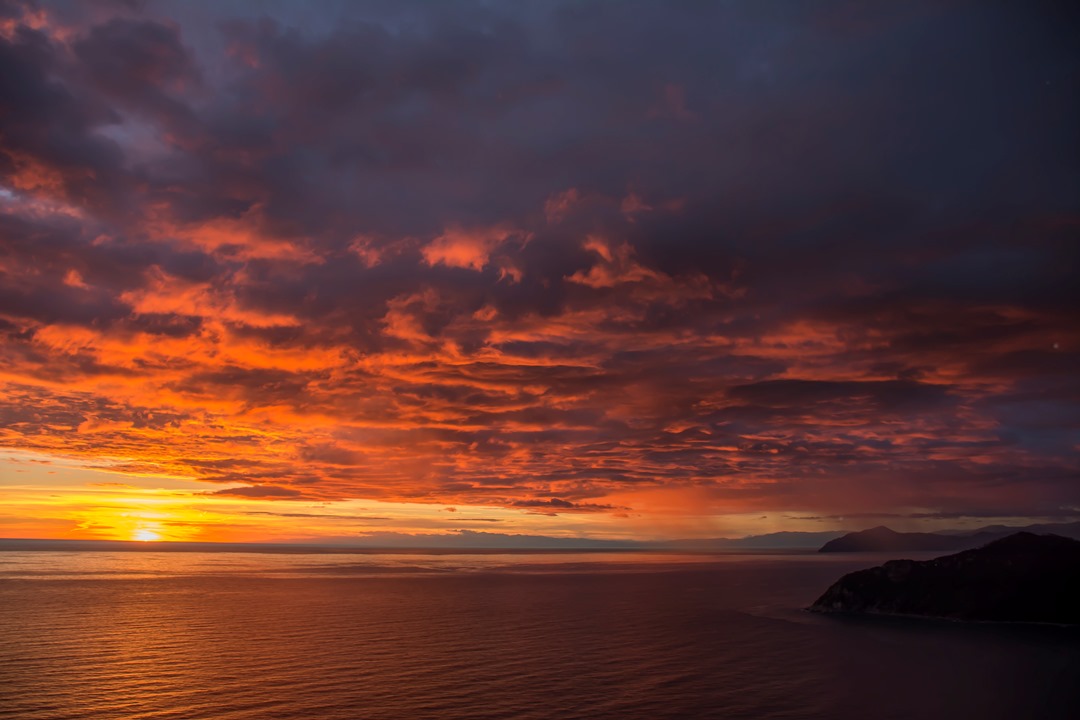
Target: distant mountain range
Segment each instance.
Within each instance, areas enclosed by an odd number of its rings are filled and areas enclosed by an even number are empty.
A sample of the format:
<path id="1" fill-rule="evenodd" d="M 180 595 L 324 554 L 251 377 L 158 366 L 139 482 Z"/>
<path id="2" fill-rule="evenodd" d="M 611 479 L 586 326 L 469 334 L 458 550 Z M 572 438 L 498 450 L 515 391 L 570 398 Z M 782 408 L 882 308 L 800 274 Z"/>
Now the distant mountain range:
<path id="1" fill-rule="evenodd" d="M 899 533 L 885 527 L 847 533 L 841 530 L 809 532 L 779 532 L 735 538 L 709 538 L 645 541 L 543 536 L 463 530 L 444 534 L 414 534 L 389 532 L 315 539 L 306 542 L 278 543 L 144 542 L 93 540 L 54 540 L 0 539 L 0 550 L 66 550 L 215 552 L 324 553 L 370 552 L 419 550 L 438 552 L 488 552 L 502 550 L 521 552 L 564 551 L 635 551 L 712 552 L 752 550 L 803 551 L 819 548 L 819 552 L 876 552 L 958 550 L 976 547 L 1021 530 L 1037 533 L 1050 533 L 1080 539 L 1080 522 L 1010 528 L 998 525 L 969 531 L 942 531 L 934 533 Z"/>
<path id="2" fill-rule="evenodd" d="M 643 543 L 643 548 L 654 549 L 697 551 L 751 549 L 804 549 L 816 547 L 823 542 L 830 541 L 843 535 L 844 531 L 792 532 L 786 531 L 735 538 L 682 539 L 678 540 Z"/>
<path id="3" fill-rule="evenodd" d="M 842 531 L 802 532 L 780 532 L 736 538 L 706 538 L 659 541 L 611 540 L 587 538 L 565 538 L 536 535 L 523 535 L 463 530 L 452 534 L 434 534 L 376 533 L 361 538 L 343 539 L 341 544 L 370 548 L 445 548 L 535 550 L 553 549 L 572 550 L 656 550 L 698 552 L 749 549 L 810 549 L 844 534 Z"/>
<path id="4" fill-rule="evenodd" d="M 884 526 L 847 534 L 827 541 L 818 552 L 876 552 L 964 550 L 978 547 L 1021 531 L 1037 534 L 1053 534 L 1080 540 L 1080 521 L 1071 523 L 1041 524 L 1018 527 L 995 525 L 969 531 L 945 531 L 933 533 L 901 533 Z"/>
<path id="5" fill-rule="evenodd" d="M 697 552 L 760 549 L 812 549 L 824 542 L 842 535 L 843 531 L 815 532 L 781 532 L 738 538 L 717 538 L 656 541 L 614 540 L 500 533 L 464 530 L 445 534 L 374 533 L 362 536 L 343 536 L 298 543 L 273 543 L 143 542 L 100 540 L 56 540 L 0 539 L 0 550 L 227 552 L 306 553 L 336 553 L 422 550 L 440 552 L 483 552 L 504 550 L 519 552 L 568 551 L 674 551 Z"/>

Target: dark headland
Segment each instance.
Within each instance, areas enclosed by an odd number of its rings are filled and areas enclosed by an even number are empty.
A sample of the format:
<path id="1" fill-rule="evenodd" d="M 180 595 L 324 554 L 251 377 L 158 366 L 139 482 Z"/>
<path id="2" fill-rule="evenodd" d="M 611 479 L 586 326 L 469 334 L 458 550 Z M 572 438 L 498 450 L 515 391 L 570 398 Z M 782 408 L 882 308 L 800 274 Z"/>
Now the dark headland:
<path id="1" fill-rule="evenodd" d="M 811 611 L 913 616 L 959 620 L 1080 624 L 1080 541 L 1058 536 L 1019 532 L 977 548 L 927 561 L 891 560 L 880 566 L 848 574 L 831 586 L 811 607 Z"/>

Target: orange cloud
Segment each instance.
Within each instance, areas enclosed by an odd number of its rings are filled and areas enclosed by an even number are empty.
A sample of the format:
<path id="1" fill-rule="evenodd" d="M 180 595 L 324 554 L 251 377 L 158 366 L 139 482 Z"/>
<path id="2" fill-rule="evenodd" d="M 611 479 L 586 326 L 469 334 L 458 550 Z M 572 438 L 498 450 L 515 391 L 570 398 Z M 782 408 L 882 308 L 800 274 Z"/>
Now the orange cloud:
<path id="1" fill-rule="evenodd" d="M 429 265 L 441 264 L 451 267 L 469 269 L 480 271 L 487 265 L 492 252 L 517 231 L 496 225 L 488 228 L 476 228 L 467 230 L 459 227 L 450 228 L 421 249 L 422 256 Z"/>
<path id="2" fill-rule="evenodd" d="M 634 259 L 634 249 L 627 243 L 615 246 L 601 237 L 590 235 L 583 244 L 584 249 L 599 255 L 600 261 L 592 266 L 587 272 L 581 271 L 576 272 L 566 278 L 570 282 L 587 286 L 596 289 L 614 287 L 621 284 L 650 282 L 659 283 L 670 283 L 671 278 L 659 272 L 650 269 L 642 265 Z"/>

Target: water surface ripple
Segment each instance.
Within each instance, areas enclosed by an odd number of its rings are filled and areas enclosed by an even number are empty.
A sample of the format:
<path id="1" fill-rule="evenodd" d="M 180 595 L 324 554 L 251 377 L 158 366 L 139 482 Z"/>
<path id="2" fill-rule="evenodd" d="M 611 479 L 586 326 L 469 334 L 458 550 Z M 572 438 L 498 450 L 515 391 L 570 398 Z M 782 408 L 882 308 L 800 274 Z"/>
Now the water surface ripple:
<path id="1" fill-rule="evenodd" d="M 877 560 L 817 556 L 557 555 L 253 555 L 225 553 L 36 552 L 0 552 L 0 720 L 194 720 L 474 718 L 773 718 L 1074 718 L 1080 716 L 1080 642 L 1075 632 L 1059 628 L 990 627 L 935 623 L 839 621 L 801 611 L 837 576 Z"/>

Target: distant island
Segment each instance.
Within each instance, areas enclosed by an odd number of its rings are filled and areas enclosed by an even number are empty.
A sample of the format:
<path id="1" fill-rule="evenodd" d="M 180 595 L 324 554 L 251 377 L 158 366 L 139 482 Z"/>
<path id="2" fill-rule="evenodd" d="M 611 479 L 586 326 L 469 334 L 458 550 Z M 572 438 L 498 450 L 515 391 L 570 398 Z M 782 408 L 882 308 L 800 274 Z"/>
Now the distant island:
<path id="1" fill-rule="evenodd" d="M 962 620 L 1080 624 L 1080 541 L 1059 536 L 1019 532 L 977 548 L 927 561 L 893 560 L 880 566 L 848 574 L 831 586 L 809 609 L 815 612 L 881 614 Z"/>
<path id="2" fill-rule="evenodd" d="M 840 552 L 858 552 L 937 551 L 960 550 L 975 548 L 1018 532 L 1051 533 L 1067 537 L 1080 538 L 1080 523 L 1047 524 L 1022 527 L 990 526 L 968 532 L 904 533 L 894 531 L 887 527 L 881 526 L 857 532 L 852 532 L 828 541 L 818 550 L 823 553 Z"/>

